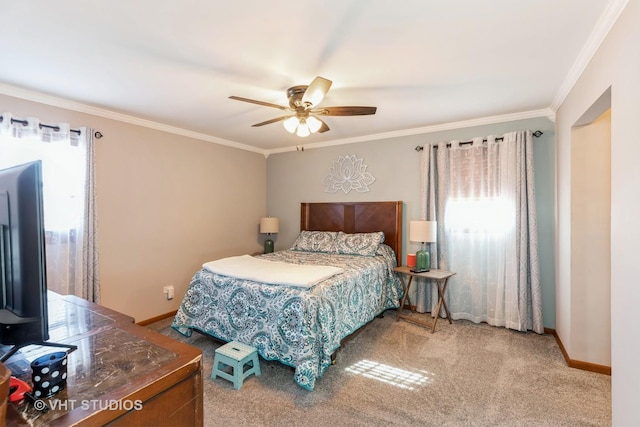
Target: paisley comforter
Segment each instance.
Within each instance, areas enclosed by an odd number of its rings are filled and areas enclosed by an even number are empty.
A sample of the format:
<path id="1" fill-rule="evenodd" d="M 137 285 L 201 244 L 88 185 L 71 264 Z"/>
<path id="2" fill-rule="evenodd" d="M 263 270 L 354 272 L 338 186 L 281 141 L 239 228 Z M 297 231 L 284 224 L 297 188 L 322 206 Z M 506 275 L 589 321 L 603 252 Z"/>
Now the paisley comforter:
<path id="1" fill-rule="evenodd" d="M 316 382 L 331 364 L 331 356 L 340 346 L 342 340 L 386 310 L 398 307 L 404 289 L 393 269 L 397 265 L 392 248 L 382 244 L 375 256 L 344 255 L 288 250 L 262 255 L 266 259 L 305 265 L 329 265 L 339 267 L 345 270 L 309 289 L 272 285 L 215 274 L 203 268 L 195 273 L 172 324 L 174 329 L 188 337 L 196 329 L 224 341 L 238 341 L 255 347 L 265 360 L 276 360 L 295 368 L 294 380 L 304 389 L 313 390 Z"/>

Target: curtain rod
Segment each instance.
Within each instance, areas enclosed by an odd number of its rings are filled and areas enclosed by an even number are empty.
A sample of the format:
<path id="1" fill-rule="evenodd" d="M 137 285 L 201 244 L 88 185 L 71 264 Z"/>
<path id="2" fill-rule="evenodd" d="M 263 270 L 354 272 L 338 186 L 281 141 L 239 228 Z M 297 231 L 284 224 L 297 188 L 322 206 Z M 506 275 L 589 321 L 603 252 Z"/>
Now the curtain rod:
<path id="1" fill-rule="evenodd" d="M 60 130 L 59 126 L 51 125 L 40 123 L 39 126 L 41 128 L 45 128 L 52 129 L 56 131 Z M 18 123 L 23 125 L 24 126 L 28 125 L 28 121 L 27 120 L 23 120 L 11 118 L 11 123 Z M 95 133 L 94 131 L 94 136 L 97 140 L 98 139 L 102 138 L 103 136 L 100 131 L 96 131 Z M 77 133 L 75 134 L 80 134 L 81 131 L 78 129 L 70 129 L 70 132 Z M 4 120 L 2 116 L 0 116 L 0 123 Z"/>
<path id="2" fill-rule="evenodd" d="M 543 133 L 542 131 L 538 130 L 537 130 L 531 134 L 535 137 L 540 137 Z M 459 145 L 464 145 L 473 143 L 473 139 L 469 141 L 465 141 L 459 142 Z M 416 146 L 414 150 L 418 152 L 423 150 L 425 146 Z M 496 141 L 500 141 L 503 140 L 503 137 L 498 137 L 497 136 Z M 483 142 L 487 142 L 487 139 L 483 139 Z M 448 142 L 447 146 L 451 146 L 450 142 L 449 144 Z"/>

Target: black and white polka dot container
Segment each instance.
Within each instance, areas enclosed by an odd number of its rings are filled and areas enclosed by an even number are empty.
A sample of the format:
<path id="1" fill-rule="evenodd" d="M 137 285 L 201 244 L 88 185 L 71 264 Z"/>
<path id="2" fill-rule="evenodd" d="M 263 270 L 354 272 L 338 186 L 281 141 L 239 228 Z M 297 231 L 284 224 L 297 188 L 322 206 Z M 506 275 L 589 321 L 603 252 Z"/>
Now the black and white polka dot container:
<path id="1" fill-rule="evenodd" d="M 67 352 L 55 352 L 40 357 L 36 359 L 31 363 L 32 375 L 33 395 L 37 398 L 49 397 L 59 392 L 66 386 L 67 372 Z"/>

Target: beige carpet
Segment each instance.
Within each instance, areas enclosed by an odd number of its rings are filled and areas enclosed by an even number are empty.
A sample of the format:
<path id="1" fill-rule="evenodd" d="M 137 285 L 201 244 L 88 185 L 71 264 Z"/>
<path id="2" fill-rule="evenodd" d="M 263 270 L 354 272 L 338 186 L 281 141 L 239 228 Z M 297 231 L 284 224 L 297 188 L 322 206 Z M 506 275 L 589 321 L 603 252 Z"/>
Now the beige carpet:
<path id="1" fill-rule="evenodd" d="M 231 383 L 223 379 L 210 380 L 214 350 L 223 343 L 196 332 L 188 339 L 169 328 L 171 319 L 148 326 L 162 333 L 201 348 L 204 355 L 204 416 L 206 426 L 414 426 L 611 426 L 611 380 L 609 376 L 568 368 L 553 336 L 517 332 L 464 321 L 454 321 L 452 325 L 440 318 L 435 334 L 419 326 L 396 319 L 396 312 L 392 310 L 364 327 L 345 342 L 338 353 L 336 365 L 330 367 L 311 393 L 293 383 L 293 369 L 277 362 L 261 360 L 262 376 L 247 378 L 240 390 L 234 390 Z"/>

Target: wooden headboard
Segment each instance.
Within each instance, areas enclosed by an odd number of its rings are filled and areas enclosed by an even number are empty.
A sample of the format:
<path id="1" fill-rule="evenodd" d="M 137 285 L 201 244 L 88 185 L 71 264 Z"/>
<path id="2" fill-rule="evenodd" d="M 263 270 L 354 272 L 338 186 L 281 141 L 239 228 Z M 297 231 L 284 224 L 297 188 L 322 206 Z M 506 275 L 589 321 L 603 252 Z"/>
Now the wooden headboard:
<path id="1" fill-rule="evenodd" d="M 402 265 L 401 261 L 402 253 L 402 201 L 388 201 L 386 202 L 346 202 L 324 203 L 301 203 L 301 230 L 316 231 L 342 231 L 346 233 L 361 233 L 383 231 L 385 236 L 384 243 L 391 247 L 395 252 L 398 265 Z"/>

